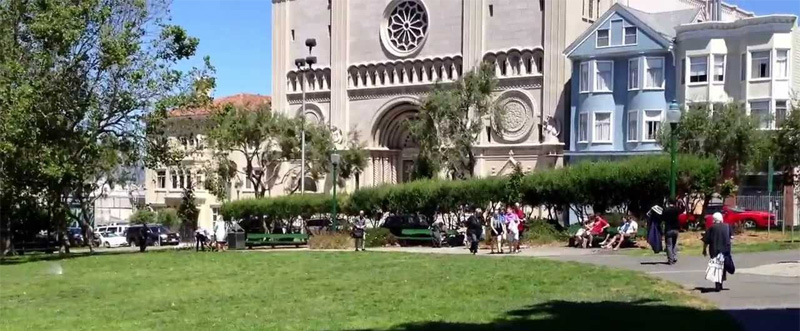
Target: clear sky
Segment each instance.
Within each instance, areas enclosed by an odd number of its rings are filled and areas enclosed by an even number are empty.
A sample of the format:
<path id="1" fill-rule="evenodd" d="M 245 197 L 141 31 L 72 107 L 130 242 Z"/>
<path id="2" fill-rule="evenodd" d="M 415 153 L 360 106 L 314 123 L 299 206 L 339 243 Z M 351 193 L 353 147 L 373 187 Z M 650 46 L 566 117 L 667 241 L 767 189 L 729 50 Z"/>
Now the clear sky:
<path id="1" fill-rule="evenodd" d="M 208 54 L 217 70 L 217 88 L 214 96 L 219 97 L 245 92 L 271 95 L 271 12 L 272 0 L 173 0 L 172 9 L 173 22 L 186 28 L 190 34 L 201 39 L 196 59 L 181 64 L 181 68 L 187 70 L 193 66 L 201 65 L 203 56 Z M 753 11 L 758 15 L 781 13 L 800 15 L 800 0 L 726 0 L 725 2 L 737 5 L 747 10 Z M 573 1 L 571 0 L 553 0 L 557 1 Z"/>
<path id="2" fill-rule="evenodd" d="M 191 36 L 198 37 L 200 41 L 196 57 L 180 65 L 179 69 L 188 70 L 194 66 L 202 66 L 202 58 L 206 55 L 210 56 L 212 65 L 216 66 L 216 78 L 217 86 L 213 96 L 220 97 L 240 93 L 256 93 L 266 95 L 271 95 L 271 41 L 272 37 L 271 8 L 272 0 L 172 0 L 171 12 L 172 22 L 185 28 Z"/>

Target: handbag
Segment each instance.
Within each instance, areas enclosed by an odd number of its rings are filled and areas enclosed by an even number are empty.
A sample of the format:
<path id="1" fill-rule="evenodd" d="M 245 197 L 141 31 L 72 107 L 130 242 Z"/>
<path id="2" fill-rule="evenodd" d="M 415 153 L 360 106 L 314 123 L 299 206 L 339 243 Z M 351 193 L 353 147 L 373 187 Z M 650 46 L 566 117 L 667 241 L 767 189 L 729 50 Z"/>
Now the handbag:
<path id="1" fill-rule="evenodd" d="M 706 272 L 706 280 L 716 283 L 720 283 L 723 281 L 724 265 L 724 261 L 725 259 L 722 254 L 718 254 L 717 256 L 709 260 L 708 266 Z"/>

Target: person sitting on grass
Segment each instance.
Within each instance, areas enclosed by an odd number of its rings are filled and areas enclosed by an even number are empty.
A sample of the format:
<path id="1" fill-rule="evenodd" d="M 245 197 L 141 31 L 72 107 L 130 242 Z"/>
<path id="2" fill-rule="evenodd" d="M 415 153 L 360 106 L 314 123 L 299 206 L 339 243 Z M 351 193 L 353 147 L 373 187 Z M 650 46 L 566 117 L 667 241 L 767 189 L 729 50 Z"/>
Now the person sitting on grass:
<path id="1" fill-rule="evenodd" d="M 636 236 L 638 229 L 638 223 L 629 216 L 624 218 L 624 223 L 618 228 L 618 232 L 607 244 L 604 248 L 608 249 L 613 247 L 615 251 L 619 249 L 623 242 Z"/>
<path id="2" fill-rule="evenodd" d="M 582 227 L 577 230 L 574 236 L 575 247 L 582 247 L 584 238 L 586 234 L 590 231 L 593 225 L 594 219 L 594 215 L 590 215 L 582 224 Z"/>
<path id="3" fill-rule="evenodd" d="M 601 217 L 602 216 L 595 214 L 593 222 L 589 228 L 589 230 L 585 233 L 585 237 L 583 241 L 583 248 L 591 247 L 595 236 L 602 236 L 606 229 L 610 226 L 608 222 Z M 605 243 L 608 239 L 608 233 L 603 241 Z"/>

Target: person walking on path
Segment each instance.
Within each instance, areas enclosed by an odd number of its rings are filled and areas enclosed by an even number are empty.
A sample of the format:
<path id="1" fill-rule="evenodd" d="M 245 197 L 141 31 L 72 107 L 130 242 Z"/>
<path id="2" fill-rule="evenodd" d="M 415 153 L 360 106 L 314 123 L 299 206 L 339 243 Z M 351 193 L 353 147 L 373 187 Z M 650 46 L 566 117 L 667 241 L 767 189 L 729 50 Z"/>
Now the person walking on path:
<path id="1" fill-rule="evenodd" d="M 722 285 L 726 278 L 726 273 L 735 274 L 735 267 L 731 255 L 731 243 L 732 231 L 728 224 L 723 223 L 723 217 L 721 213 L 717 212 L 712 215 L 714 224 L 707 230 L 703 238 L 703 256 L 707 256 L 713 259 L 721 255 L 724 259 L 724 265 L 722 273 L 722 278 L 720 282 L 715 282 L 715 290 L 720 292 L 723 288 Z"/>
<path id="2" fill-rule="evenodd" d="M 352 236 L 355 241 L 355 251 L 365 251 L 365 246 L 364 242 L 366 223 L 366 217 L 363 210 L 359 211 L 359 215 L 354 224 L 352 232 Z"/>
<path id="3" fill-rule="evenodd" d="M 507 234 L 507 240 L 509 244 L 509 249 L 510 253 L 519 253 L 519 225 L 520 221 L 518 216 L 514 211 L 512 207 L 508 207 L 505 217 L 506 222 L 508 231 Z"/>
<path id="4" fill-rule="evenodd" d="M 478 217 L 481 212 L 481 208 L 476 209 L 474 214 L 469 212 L 469 211 L 465 214 L 466 218 L 467 235 L 469 242 L 470 246 L 469 247 L 470 251 L 474 256 L 478 251 L 479 241 L 483 230 L 482 225 Z"/>
<path id="5" fill-rule="evenodd" d="M 139 248 L 140 252 L 145 252 L 147 246 L 147 242 L 150 238 L 152 232 L 149 227 L 145 223 L 141 228 L 139 234 Z"/>
<path id="6" fill-rule="evenodd" d="M 492 217 L 490 228 L 492 235 L 492 239 L 491 254 L 495 254 L 497 253 L 504 254 L 502 243 L 503 238 L 506 234 L 505 225 L 505 218 L 503 214 L 499 210 L 495 210 Z"/>
<path id="7" fill-rule="evenodd" d="M 681 213 L 681 209 L 677 205 L 675 199 L 670 199 L 668 202 L 668 206 L 663 212 L 662 216 L 664 224 L 664 234 L 668 264 L 671 265 L 677 263 L 677 246 L 680 226 L 679 223 L 679 217 Z"/>

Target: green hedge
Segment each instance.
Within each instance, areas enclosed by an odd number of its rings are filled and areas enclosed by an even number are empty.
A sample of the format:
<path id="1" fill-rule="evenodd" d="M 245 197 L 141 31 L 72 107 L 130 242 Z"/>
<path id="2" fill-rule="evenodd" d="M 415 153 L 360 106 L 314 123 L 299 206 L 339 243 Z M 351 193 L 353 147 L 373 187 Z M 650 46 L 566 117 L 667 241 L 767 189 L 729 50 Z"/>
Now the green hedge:
<path id="1" fill-rule="evenodd" d="M 384 185 L 357 190 L 348 196 L 339 196 L 340 211 L 353 216 L 360 210 L 372 213 L 378 210 L 400 213 L 419 213 L 430 216 L 439 213 L 455 212 L 462 205 L 485 206 L 491 201 L 498 201 L 510 196 L 521 196 L 523 203 L 534 206 L 544 205 L 550 208 L 560 209 L 565 206 L 591 207 L 596 211 L 623 206 L 635 212 L 645 211 L 655 203 L 662 202 L 669 193 L 668 185 L 670 160 L 668 156 L 643 156 L 612 162 L 586 162 L 562 168 L 535 172 L 524 176 L 520 185 L 507 185 L 508 178 L 502 177 L 485 178 L 462 181 L 436 180 L 424 180 L 394 185 Z M 256 200 L 243 200 L 227 203 L 222 207 L 222 214 L 227 219 L 243 219 L 256 215 L 265 215 L 270 219 L 287 219 L 300 215 L 307 219 L 312 215 L 330 212 L 332 201 L 330 195 L 308 194 L 304 196 L 296 195 Z M 681 191 L 712 192 L 719 176 L 719 166 L 716 160 L 699 158 L 692 156 L 680 156 L 678 160 L 678 172 Z M 522 192 L 507 192 L 517 188 Z"/>

